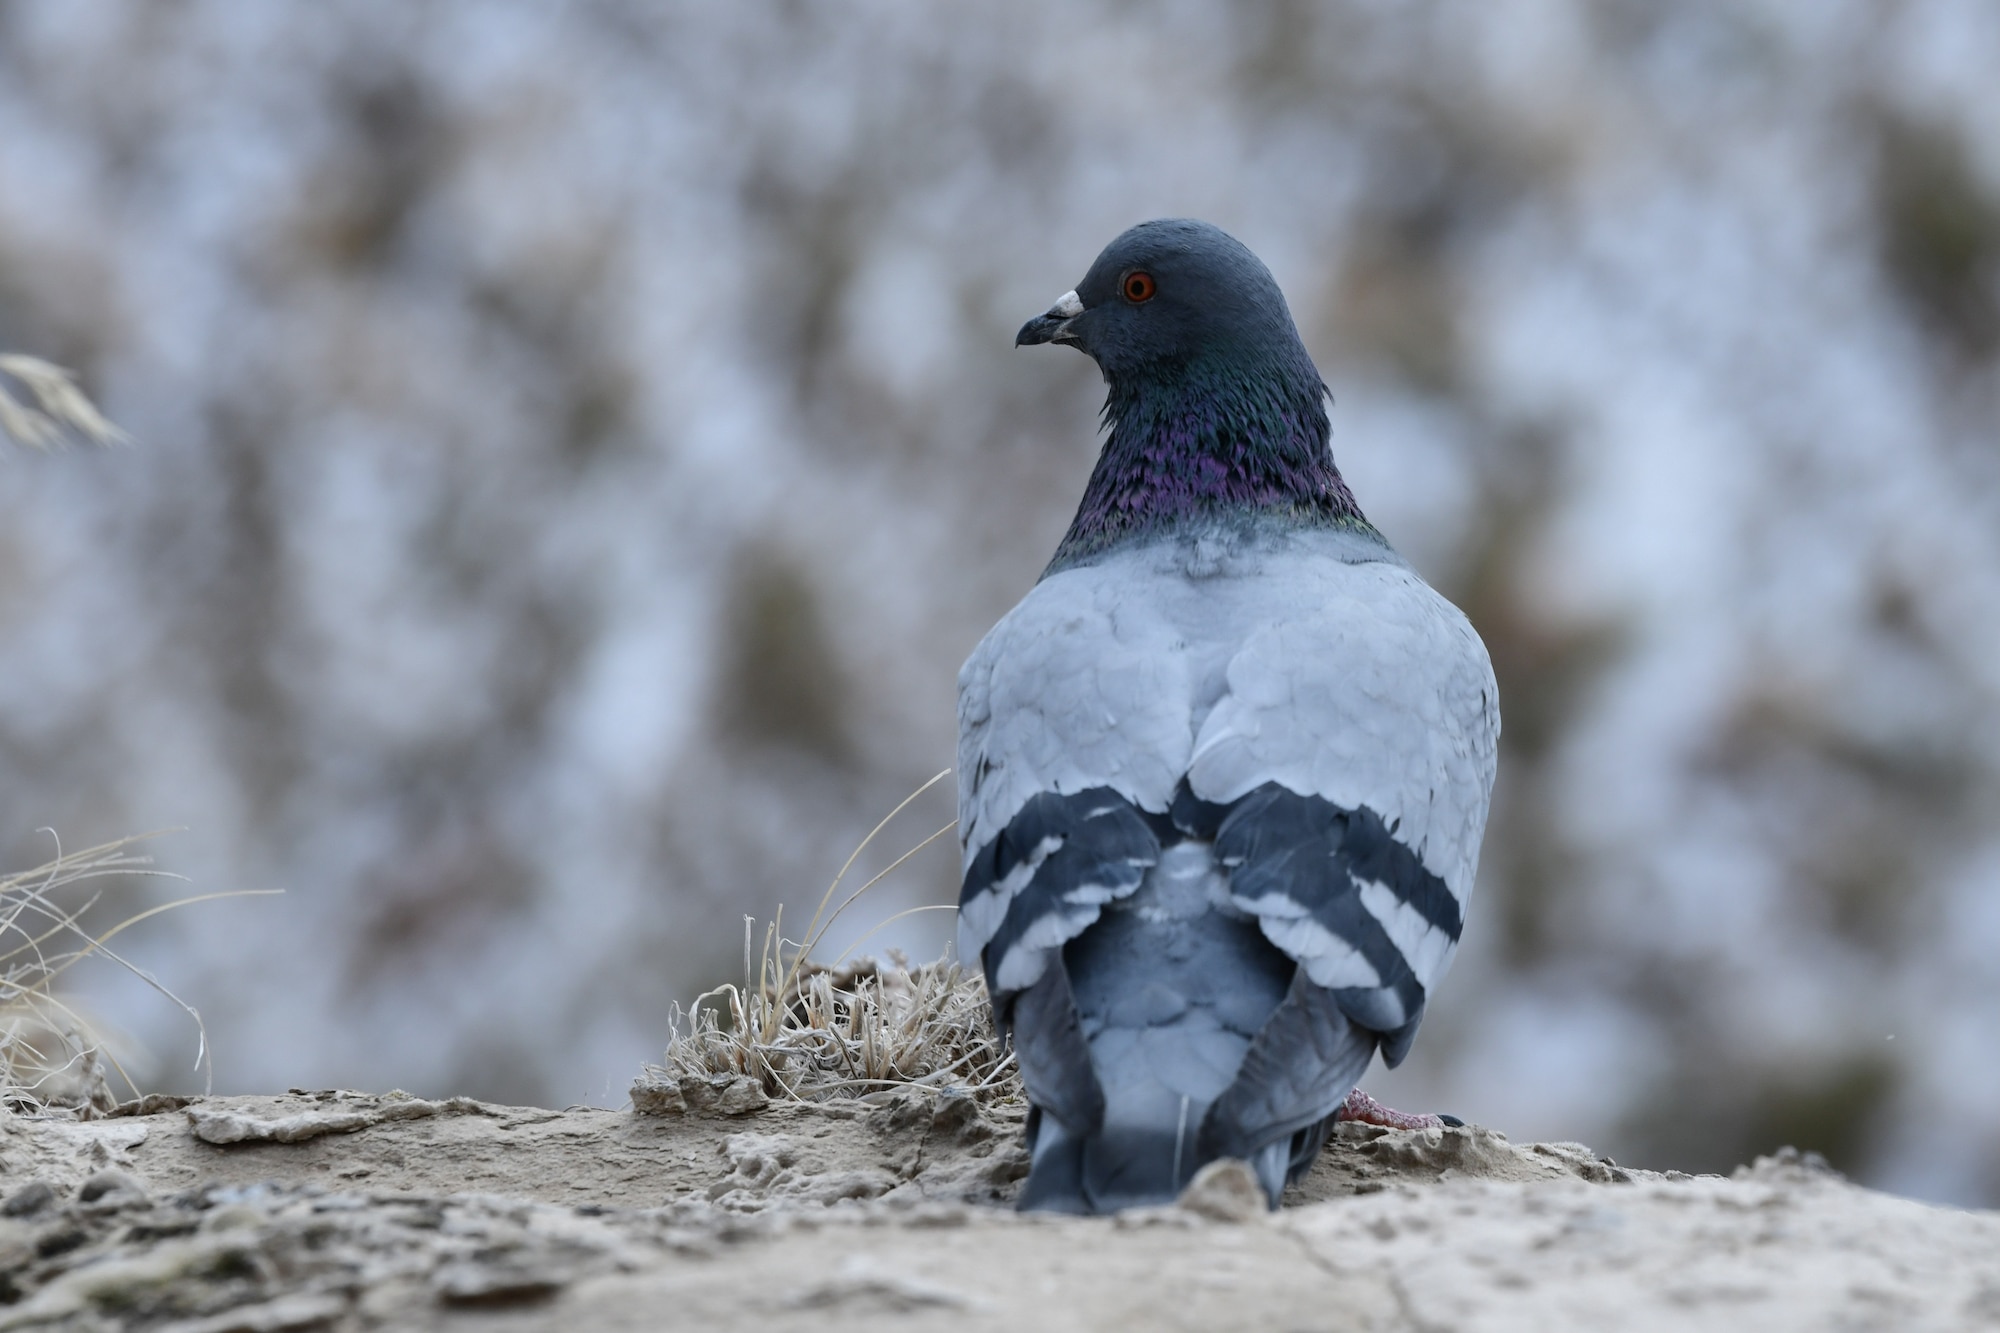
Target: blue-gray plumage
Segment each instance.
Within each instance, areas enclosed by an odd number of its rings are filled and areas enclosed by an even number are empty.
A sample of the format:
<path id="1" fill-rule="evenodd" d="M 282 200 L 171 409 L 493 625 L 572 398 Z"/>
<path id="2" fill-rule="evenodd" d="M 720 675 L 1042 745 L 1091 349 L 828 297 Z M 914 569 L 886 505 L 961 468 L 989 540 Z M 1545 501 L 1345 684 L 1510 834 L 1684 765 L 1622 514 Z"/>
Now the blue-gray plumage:
<path id="1" fill-rule="evenodd" d="M 1018 343 L 1066 342 L 1094 357 L 1107 380 L 1107 439 L 1073 523 L 1039 584 L 982 641 L 960 674 L 961 953 L 982 960 L 999 1024 L 1011 1034 L 1031 1104 L 1032 1167 L 1021 1205 L 1092 1213 L 1170 1200 L 1204 1163 L 1226 1155 L 1250 1161 L 1274 1206 L 1285 1181 L 1308 1166 L 1375 1052 L 1398 1064 L 1459 941 L 1493 780 L 1499 721 L 1490 663 L 1466 619 L 1419 578 L 1363 517 L 1330 456 L 1324 389 L 1269 271 L 1240 243 L 1207 223 L 1175 220 L 1141 224 L 1113 241 L 1075 290 L 1021 330 Z"/>

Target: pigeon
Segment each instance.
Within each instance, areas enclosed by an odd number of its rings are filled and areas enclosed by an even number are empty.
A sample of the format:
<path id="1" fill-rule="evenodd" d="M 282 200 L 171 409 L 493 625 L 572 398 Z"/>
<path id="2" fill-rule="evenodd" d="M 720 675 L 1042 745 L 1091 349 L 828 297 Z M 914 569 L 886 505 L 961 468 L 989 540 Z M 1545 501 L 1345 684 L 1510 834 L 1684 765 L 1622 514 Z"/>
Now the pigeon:
<path id="1" fill-rule="evenodd" d="M 1330 453 L 1328 394 L 1271 273 L 1239 240 L 1202 221 L 1143 222 L 1111 241 L 1076 287 L 1020 330 L 1015 343 L 1072 345 L 1095 360 L 1107 384 L 1103 445 L 1073 520 L 1037 584 L 979 643 L 959 674 L 960 956 L 982 966 L 997 1026 L 1010 1039 L 1030 1104 L 1024 1208 L 1095 1214 L 1173 1202 L 1204 1164 L 1234 1158 L 1249 1164 L 1270 1206 L 1312 1164 L 1344 1109 L 1376 1106 L 1356 1085 L 1378 1050 L 1389 1068 L 1402 1061 L 1460 939 L 1495 774 L 1499 721 L 1496 685 L 1485 648 L 1465 616 L 1419 577 L 1364 516 Z"/>

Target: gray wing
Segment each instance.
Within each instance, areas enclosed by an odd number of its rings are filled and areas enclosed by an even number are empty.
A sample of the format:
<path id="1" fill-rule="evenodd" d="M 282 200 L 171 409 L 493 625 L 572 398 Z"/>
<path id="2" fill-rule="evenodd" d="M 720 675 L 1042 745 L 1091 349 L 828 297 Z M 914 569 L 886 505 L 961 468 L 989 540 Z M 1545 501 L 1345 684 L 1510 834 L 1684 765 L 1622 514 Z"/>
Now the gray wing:
<path id="1" fill-rule="evenodd" d="M 1231 898 L 1302 971 L 1298 1014 L 1280 1010 L 1271 1033 L 1331 1023 L 1336 1010 L 1382 1038 L 1391 1064 L 1406 1051 L 1429 994 L 1456 951 L 1493 779 L 1498 730 L 1496 692 L 1485 651 L 1463 616 L 1390 554 L 1360 560 L 1293 544 L 1240 577 L 1193 577 L 1157 552 L 1138 552 L 1047 578 L 980 645 L 960 675 L 961 957 L 982 959 L 1003 1025 L 1017 996 L 1067 983 L 1049 958 L 1097 920 L 1104 904 L 1135 891 L 1166 839 L 1208 839 L 1230 875 Z M 1234 1098 L 1241 1137 L 1261 1137 L 1346 1093 L 1330 1061 L 1326 1079 L 1247 1090 Z M 1041 1038 L 1039 1074 L 1023 1049 L 1024 1073 L 1050 1087 L 1088 1084 L 1088 1053 L 1078 1035 Z M 1283 1051 L 1254 1052 L 1245 1069 L 1283 1067 Z M 1037 1013 L 1069 1008 L 1031 995 Z"/>
<path id="2" fill-rule="evenodd" d="M 1400 562 L 1306 555 L 1275 555 L 1250 578 L 1193 580 L 1143 553 L 1047 578 L 983 640 L 960 674 L 960 828 L 966 871 L 1038 794 L 1107 789 L 1148 815 L 1166 816 L 1184 787 L 1203 806 L 1233 809 L 1262 788 L 1317 800 L 1309 816 L 1266 793 L 1255 811 L 1243 809 L 1230 827 L 1235 849 L 1264 866 L 1236 879 L 1239 899 L 1264 921 L 1267 934 L 1330 989 L 1380 985 L 1380 971 L 1302 884 L 1288 893 L 1278 822 L 1323 845 L 1338 821 L 1357 842 L 1351 902 L 1396 945 L 1416 983 L 1428 991 L 1449 965 L 1471 891 L 1495 768 L 1499 727 L 1496 687 L 1484 648 L 1463 615 Z M 960 949 L 969 960 L 987 945 L 1021 883 L 966 895 Z M 1289 862 L 1306 868 L 1301 842 Z"/>
<path id="3" fill-rule="evenodd" d="M 1217 853 L 1232 872 L 1233 899 L 1260 918 L 1268 938 L 1301 963 L 1313 982 L 1335 992 L 1352 1019 L 1388 1036 L 1384 1057 L 1398 1063 L 1429 995 L 1455 953 L 1470 896 L 1495 773 L 1499 725 L 1497 691 L 1484 647 L 1462 614 L 1408 570 L 1384 563 L 1349 567 L 1344 578 L 1314 581 L 1323 596 L 1313 614 L 1268 623 L 1245 637 L 1227 666 L 1228 688 L 1200 727 L 1187 776 L 1193 796 L 1228 813 L 1216 823 Z"/>
<path id="4" fill-rule="evenodd" d="M 1383 562 L 1340 566 L 1308 565 L 1281 581 L 1295 586 L 1294 609 L 1249 628 L 1229 659 L 1226 691 L 1201 724 L 1188 774 L 1194 792 L 1205 801 L 1228 804 L 1270 781 L 1345 809 L 1373 808 L 1463 906 L 1469 899 L 1496 763 L 1499 722 L 1497 690 L 1486 651 L 1464 615 L 1404 566 Z"/>
<path id="5" fill-rule="evenodd" d="M 1011 1035 L 1031 1100 L 1078 1134 L 1091 1133 L 1103 1117 L 1103 1101 L 1058 952 L 1097 920 L 1105 903 L 1133 894 L 1161 854 L 1159 831 L 1148 816 L 1163 811 L 1191 756 L 1186 655 L 1174 650 L 1176 631 L 1118 581 L 1058 576 L 1043 582 L 987 635 L 960 673 L 958 762 L 963 879 L 958 926 L 961 959 L 982 961 L 998 1024 Z"/>
<path id="6" fill-rule="evenodd" d="M 1044 580 L 987 635 L 961 670 L 959 681 L 959 760 L 960 834 L 966 869 L 1036 795 L 1109 787 L 1146 812 L 1164 813 L 1193 756 L 1191 709 L 1203 665 L 1160 597 L 1164 581 L 1144 562 L 1128 560 L 1066 572 Z"/>

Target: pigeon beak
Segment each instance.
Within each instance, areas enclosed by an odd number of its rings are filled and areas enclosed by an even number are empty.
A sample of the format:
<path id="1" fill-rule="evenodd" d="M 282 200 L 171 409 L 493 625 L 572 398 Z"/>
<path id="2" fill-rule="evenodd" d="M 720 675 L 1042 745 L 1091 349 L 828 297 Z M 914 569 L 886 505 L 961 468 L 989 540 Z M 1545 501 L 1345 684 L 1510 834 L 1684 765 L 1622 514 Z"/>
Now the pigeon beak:
<path id="1" fill-rule="evenodd" d="M 1079 340 L 1070 329 L 1071 321 L 1083 312 L 1084 307 L 1076 292 L 1072 290 L 1064 294 L 1048 311 L 1024 324 L 1017 335 L 1016 346 L 1034 345 L 1047 343 L 1074 344 Z"/>

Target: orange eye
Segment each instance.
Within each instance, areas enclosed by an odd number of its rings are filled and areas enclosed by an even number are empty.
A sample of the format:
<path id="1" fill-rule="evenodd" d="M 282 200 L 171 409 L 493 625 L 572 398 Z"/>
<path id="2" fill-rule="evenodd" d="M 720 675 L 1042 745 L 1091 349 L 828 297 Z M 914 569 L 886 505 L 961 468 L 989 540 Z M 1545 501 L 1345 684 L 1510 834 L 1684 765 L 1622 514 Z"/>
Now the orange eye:
<path id="1" fill-rule="evenodd" d="M 1123 282 L 1123 296 L 1130 302 L 1136 304 L 1150 300 L 1156 294 L 1156 284 L 1153 276 L 1144 271 L 1134 271 L 1126 276 Z"/>

